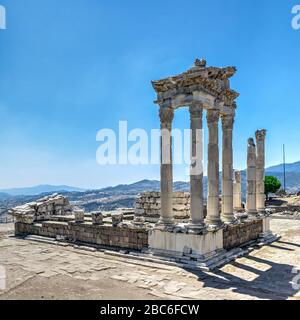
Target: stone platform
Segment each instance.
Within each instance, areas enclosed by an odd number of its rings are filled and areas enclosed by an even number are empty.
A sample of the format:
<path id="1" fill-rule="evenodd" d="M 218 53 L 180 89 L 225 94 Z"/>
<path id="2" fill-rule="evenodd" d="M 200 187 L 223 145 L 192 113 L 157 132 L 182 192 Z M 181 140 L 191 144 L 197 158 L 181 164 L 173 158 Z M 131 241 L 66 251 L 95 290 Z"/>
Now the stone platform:
<path id="1" fill-rule="evenodd" d="M 89 248 L 96 250 L 107 250 L 108 254 L 126 256 L 132 259 L 140 259 L 164 264 L 175 265 L 189 269 L 211 270 L 223 265 L 249 252 L 253 246 L 263 245 L 279 239 L 269 231 L 269 216 L 253 220 L 248 220 L 230 225 L 226 225 L 216 230 L 205 229 L 200 233 L 190 233 L 185 224 L 177 225 L 173 228 L 151 227 L 148 223 L 143 227 L 136 227 L 131 223 L 121 223 L 116 226 L 109 224 L 96 225 L 91 221 L 85 218 L 83 222 L 76 222 L 70 216 L 64 217 L 55 216 L 52 220 L 31 223 L 15 222 L 15 235 L 28 239 L 41 242 L 60 243 L 70 243 L 78 247 Z"/>
<path id="2" fill-rule="evenodd" d="M 193 270 L 181 267 L 180 264 L 157 263 L 149 262 L 139 253 L 140 257 L 135 259 L 133 254 L 124 255 L 120 252 L 111 251 L 109 255 L 106 251 L 96 250 L 91 251 L 80 250 L 71 244 L 66 244 L 53 240 L 56 245 L 17 238 L 13 236 L 13 224 L 5 225 L 0 224 L 0 261 L 7 271 L 6 290 L 0 290 L 0 300 L 21 299 L 45 300 L 70 299 L 92 299 L 101 300 L 136 299 L 149 301 L 153 299 L 166 299 L 229 300 L 270 299 L 275 300 L 300 299 L 300 292 L 292 287 L 294 277 L 298 274 L 291 271 L 300 265 L 300 220 L 271 218 L 271 228 L 274 233 L 279 233 L 283 237 L 278 241 L 268 245 L 252 247 L 253 251 L 211 272 Z"/>
<path id="3" fill-rule="evenodd" d="M 218 229 L 204 229 L 198 233 L 192 232 L 183 224 L 165 228 L 157 227 L 153 229 L 149 232 L 149 248 L 148 253 L 158 257 L 185 264 L 201 269 L 213 269 L 239 257 L 247 253 L 251 250 L 251 246 L 268 244 L 279 239 L 279 236 L 273 234 L 270 230 L 269 223 L 270 217 L 265 216 L 255 219 L 240 221 L 235 224 L 225 225 Z"/>
<path id="4" fill-rule="evenodd" d="M 138 250 L 148 247 L 148 232 L 146 228 L 129 228 L 125 226 L 118 226 L 114 227 L 109 224 L 105 225 L 95 225 L 90 222 L 77 223 L 73 221 L 52 221 L 51 220 L 38 223 L 27 224 L 18 221 L 15 225 L 15 232 L 16 236 L 34 235 L 52 238 L 62 241 L 77 243 L 83 243 L 87 245 L 93 245 L 105 247 Z"/>

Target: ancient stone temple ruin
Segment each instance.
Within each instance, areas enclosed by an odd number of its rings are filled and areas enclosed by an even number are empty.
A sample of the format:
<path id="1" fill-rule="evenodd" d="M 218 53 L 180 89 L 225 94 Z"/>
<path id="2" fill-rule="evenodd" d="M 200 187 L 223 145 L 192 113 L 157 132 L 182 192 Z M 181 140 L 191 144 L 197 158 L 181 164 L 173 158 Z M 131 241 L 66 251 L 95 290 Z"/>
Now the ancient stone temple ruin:
<path id="1" fill-rule="evenodd" d="M 240 228 L 240 223 L 234 215 L 234 196 L 237 209 L 241 209 L 240 190 L 240 181 L 236 181 L 234 195 L 233 191 L 233 159 L 232 136 L 238 93 L 230 89 L 229 79 L 237 72 L 234 67 L 221 68 L 211 67 L 206 67 L 206 60 L 196 60 L 194 67 L 181 74 L 157 81 L 153 81 L 153 86 L 157 94 L 157 101 L 160 111 L 161 130 L 167 130 L 171 132 L 175 109 L 188 106 L 190 113 L 190 123 L 192 132 L 190 190 L 190 223 L 181 225 L 174 223 L 172 195 L 173 178 L 172 173 L 172 156 L 168 164 L 161 162 L 161 216 L 159 222 L 150 232 L 149 244 L 153 251 L 163 254 L 180 255 L 188 251 L 203 257 L 222 250 L 224 241 L 223 234 L 227 226 L 233 225 L 235 229 Z M 256 149 L 253 139 L 249 139 L 248 148 L 247 187 L 247 212 L 250 218 L 258 218 L 256 203 L 257 198 L 261 207 L 259 211 L 264 214 L 263 198 L 264 142 L 265 131 L 257 132 L 258 150 L 258 166 L 256 170 Z M 197 130 L 201 130 L 203 126 L 203 111 L 206 111 L 206 119 L 208 127 L 208 166 L 207 170 L 208 180 L 207 214 L 204 220 L 203 181 L 203 170 L 195 174 L 193 170 L 193 166 L 201 167 L 203 160 L 200 156 L 196 157 L 197 141 Z M 172 155 L 172 135 L 161 136 L 161 153 L 166 152 Z M 219 120 L 222 124 L 222 168 L 219 168 Z M 219 204 L 219 173 L 222 169 L 222 200 L 221 211 Z M 240 180 L 238 173 L 235 180 Z M 261 220 L 268 219 L 261 216 Z M 250 229 L 254 222 L 249 224 Z M 261 230 L 262 233 L 268 230 Z M 227 225 L 224 229 L 224 223 Z"/>
<path id="2" fill-rule="evenodd" d="M 69 205 L 67 199 L 54 197 L 20 208 L 15 208 L 12 212 L 17 218 L 15 229 L 18 236 L 36 235 L 70 243 L 83 244 L 106 249 L 108 253 L 120 249 L 135 258 L 153 260 L 163 263 L 174 263 L 181 266 L 193 268 L 213 268 L 225 263 L 247 252 L 245 248 L 250 243 L 268 243 L 278 238 L 269 231 L 269 218 L 265 211 L 264 184 L 265 146 L 266 130 L 256 131 L 256 145 L 253 138 L 248 139 L 247 154 L 247 183 L 246 208 L 242 204 L 241 173 L 233 171 L 233 149 L 232 145 L 233 129 L 237 106 L 235 101 L 239 94 L 230 88 L 230 78 L 237 72 L 234 67 L 219 68 L 206 66 L 206 61 L 197 59 L 193 67 L 182 74 L 152 82 L 157 95 L 156 103 L 159 107 L 161 130 L 160 192 L 149 192 L 142 195 L 137 201 L 134 221 L 124 221 L 122 214 L 116 214 L 108 219 L 100 212 L 86 213 Z M 190 193 L 173 193 L 172 142 L 172 123 L 175 111 L 182 107 L 188 107 L 190 114 L 191 144 Z M 203 194 L 203 154 L 199 151 L 202 147 L 201 131 L 203 127 L 203 116 L 205 112 L 208 129 L 207 164 L 208 192 L 206 204 Z M 220 201 L 219 175 L 222 171 L 221 203 Z M 222 144 L 219 140 L 219 125 L 220 121 L 222 130 Z M 219 166 L 219 154 L 222 159 L 222 167 Z"/>

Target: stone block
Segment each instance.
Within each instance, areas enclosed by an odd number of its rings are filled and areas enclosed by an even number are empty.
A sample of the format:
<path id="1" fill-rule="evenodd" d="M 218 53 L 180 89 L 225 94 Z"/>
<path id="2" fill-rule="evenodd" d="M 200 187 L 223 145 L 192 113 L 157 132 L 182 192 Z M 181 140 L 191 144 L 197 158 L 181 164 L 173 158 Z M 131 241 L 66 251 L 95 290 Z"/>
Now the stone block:
<path id="1" fill-rule="evenodd" d="M 84 210 L 79 209 L 75 209 L 77 210 L 74 210 L 75 221 L 76 223 L 80 223 L 84 222 Z"/>
<path id="2" fill-rule="evenodd" d="M 122 224 L 123 218 L 123 214 L 121 213 L 115 213 L 111 215 L 112 219 L 112 223 L 113 227 L 117 227 L 121 222 Z"/>
<path id="3" fill-rule="evenodd" d="M 100 212 L 93 212 L 91 213 L 92 217 L 92 223 L 95 225 L 102 225 L 103 223 L 103 214 Z"/>

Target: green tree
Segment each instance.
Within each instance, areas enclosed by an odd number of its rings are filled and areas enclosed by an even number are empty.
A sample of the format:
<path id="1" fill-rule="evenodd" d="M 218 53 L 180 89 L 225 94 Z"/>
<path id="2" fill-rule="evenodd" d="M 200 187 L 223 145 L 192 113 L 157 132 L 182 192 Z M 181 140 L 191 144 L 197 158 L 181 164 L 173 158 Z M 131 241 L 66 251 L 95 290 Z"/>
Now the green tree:
<path id="1" fill-rule="evenodd" d="M 269 197 L 268 198 L 269 193 L 275 193 L 280 189 L 281 185 L 281 183 L 276 177 L 272 176 L 266 176 L 264 181 L 265 185 L 265 193 L 267 200 Z"/>

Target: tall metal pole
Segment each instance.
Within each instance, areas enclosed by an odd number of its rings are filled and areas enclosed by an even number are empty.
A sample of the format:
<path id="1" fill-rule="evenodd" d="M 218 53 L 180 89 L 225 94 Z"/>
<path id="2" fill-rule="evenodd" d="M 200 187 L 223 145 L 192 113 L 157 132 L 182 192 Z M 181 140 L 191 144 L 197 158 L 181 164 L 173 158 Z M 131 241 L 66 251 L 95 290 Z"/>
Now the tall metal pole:
<path id="1" fill-rule="evenodd" d="M 286 164 L 285 160 L 286 162 L 285 155 L 285 146 L 283 143 L 283 172 L 284 186 L 284 190 L 286 193 Z"/>

